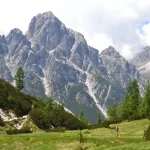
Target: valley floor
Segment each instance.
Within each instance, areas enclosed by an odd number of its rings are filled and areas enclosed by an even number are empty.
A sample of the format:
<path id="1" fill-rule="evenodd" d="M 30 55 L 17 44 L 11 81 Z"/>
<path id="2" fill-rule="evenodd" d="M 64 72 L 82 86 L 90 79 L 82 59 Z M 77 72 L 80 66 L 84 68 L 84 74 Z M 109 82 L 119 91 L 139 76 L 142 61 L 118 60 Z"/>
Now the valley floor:
<path id="1" fill-rule="evenodd" d="M 83 137 L 87 139 L 87 142 L 81 143 L 80 145 L 79 140 L 79 131 L 67 131 L 63 133 L 59 133 L 53 132 L 47 133 L 41 132 L 37 132 L 30 134 L 8 135 L 5 132 L 1 131 L 0 134 L 0 149 L 3 150 L 86 150 L 139 150 L 150 150 L 150 142 L 145 142 L 143 139 L 143 135 L 144 131 L 148 126 L 150 122 L 149 120 L 145 119 L 141 120 L 129 122 L 124 122 L 116 125 L 116 124 L 111 125 L 112 128 L 118 126 L 119 126 L 120 130 L 120 137 L 117 137 L 115 129 L 99 128 L 100 129 L 90 130 L 83 130 L 82 133 Z"/>

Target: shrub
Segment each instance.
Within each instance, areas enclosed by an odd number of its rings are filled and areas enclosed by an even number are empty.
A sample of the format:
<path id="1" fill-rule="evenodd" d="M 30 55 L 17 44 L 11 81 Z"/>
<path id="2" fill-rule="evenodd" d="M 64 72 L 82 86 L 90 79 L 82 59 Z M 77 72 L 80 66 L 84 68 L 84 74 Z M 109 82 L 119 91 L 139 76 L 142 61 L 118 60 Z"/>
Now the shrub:
<path id="1" fill-rule="evenodd" d="M 31 118 L 36 125 L 41 129 L 49 129 L 49 125 L 47 125 L 47 120 L 45 118 L 45 114 L 43 109 L 41 108 L 35 108 L 34 110 L 30 112 Z"/>
<path id="2" fill-rule="evenodd" d="M 110 128 L 109 124 L 110 125 L 111 124 L 120 123 L 122 120 L 118 118 L 117 118 L 113 120 L 104 120 L 102 123 L 98 124 L 91 124 L 87 126 L 89 127 L 87 127 L 89 130 L 94 129 L 106 127 L 104 128 Z"/>
<path id="3" fill-rule="evenodd" d="M 0 115 L 0 126 L 3 126 L 1 127 L 5 126 L 5 123 L 4 123 L 2 118 L 1 117 Z"/>
<path id="4" fill-rule="evenodd" d="M 29 127 L 24 127 L 19 130 L 21 134 L 22 133 L 32 133 L 32 129 Z"/>
<path id="5" fill-rule="evenodd" d="M 90 134 L 90 131 L 88 129 L 84 131 L 84 134 Z"/>
<path id="6" fill-rule="evenodd" d="M 10 135 L 15 134 L 17 134 L 17 129 L 11 129 L 11 128 L 7 130 L 6 129 L 6 133 Z"/>
<path id="7" fill-rule="evenodd" d="M 118 118 L 116 118 L 112 120 L 105 120 L 102 124 L 102 126 L 106 128 L 110 128 L 109 125 L 112 124 L 120 123 L 122 120 Z"/>
<path id="8" fill-rule="evenodd" d="M 82 122 L 71 114 L 67 113 L 68 112 L 65 112 L 64 121 L 64 125 L 66 129 L 71 130 L 76 130 L 80 129 L 80 130 L 88 128 L 87 127 L 87 125 L 83 122 Z"/>
<path id="9" fill-rule="evenodd" d="M 102 123 L 98 124 L 89 124 L 87 128 L 90 130 L 100 128 L 104 127 L 102 124 Z"/>
<path id="10" fill-rule="evenodd" d="M 59 127 L 61 128 L 52 128 L 47 130 L 47 132 L 65 132 L 66 131 L 65 128 Z"/>
<path id="11" fill-rule="evenodd" d="M 144 130 L 144 134 L 143 137 L 145 141 L 150 141 L 150 124 L 146 130 Z"/>
<path id="12" fill-rule="evenodd" d="M 138 114 L 140 113 L 134 113 L 133 115 L 129 116 L 128 120 L 131 121 L 135 120 L 139 120 L 143 117 Z"/>
<path id="13" fill-rule="evenodd" d="M 87 139 L 85 138 L 84 137 L 80 129 L 79 132 L 79 142 L 82 143 L 87 142 Z"/>
<path id="14" fill-rule="evenodd" d="M 29 133 L 32 133 L 32 130 L 28 127 L 24 127 L 20 129 L 11 129 L 11 128 L 7 130 L 6 129 L 6 133 L 10 135 L 15 134 Z"/>
<path id="15" fill-rule="evenodd" d="M 75 149 L 76 150 L 87 150 L 88 148 L 89 147 L 84 147 L 80 144 L 76 146 Z"/>

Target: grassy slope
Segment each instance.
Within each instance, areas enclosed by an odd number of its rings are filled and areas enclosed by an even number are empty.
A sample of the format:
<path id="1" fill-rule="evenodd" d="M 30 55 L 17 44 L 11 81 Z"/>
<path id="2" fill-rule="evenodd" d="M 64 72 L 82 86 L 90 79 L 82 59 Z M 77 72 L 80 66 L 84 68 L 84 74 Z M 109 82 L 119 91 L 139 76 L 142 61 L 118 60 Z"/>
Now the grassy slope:
<path id="1" fill-rule="evenodd" d="M 150 150 L 150 142 L 145 142 L 143 139 L 143 130 L 148 127 L 150 121 L 145 119 L 145 120 L 134 121 L 130 122 L 125 122 L 118 124 L 117 125 L 120 129 L 120 137 L 117 137 L 116 134 L 115 129 L 109 129 L 103 128 L 92 130 L 87 131 L 87 130 L 82 131 L 83 135 L 83 136 L 87 138 L 87 142 L 85 143 L 79 144 L 78 135 L 79 137 L 79 131 L 67 131 L 64 133 L 45 133 L 39 132 L 30 134 L 14 135 L 6 135 L 5 133 L 1 132 L 0 133 L 0 149 L 3 150 L 13 150 L 17 149 L 36 150 L 80 150 L 82 146 L 82 148 L 86 148 L 89 150 Z M 112 126 L 110 127 L 115 127 L 116 125 L 110 125 Z"/>

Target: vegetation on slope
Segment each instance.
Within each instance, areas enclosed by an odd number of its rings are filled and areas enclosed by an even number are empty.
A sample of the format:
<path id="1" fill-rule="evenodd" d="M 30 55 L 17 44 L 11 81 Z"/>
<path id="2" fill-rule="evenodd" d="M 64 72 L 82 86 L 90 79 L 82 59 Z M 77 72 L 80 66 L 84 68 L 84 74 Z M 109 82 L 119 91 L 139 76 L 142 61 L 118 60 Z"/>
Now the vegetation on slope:
<path id="1" fill-rule="evenodd" d="M 39 100 L 32 96 L 24 94 L 7 82 L 3 80 L 0 80 L 0 108 L 6 111 L 12 110 L 18 117 L 24 116 L 22 115 L 27 115 L 29 114 L 34 123 L 40 128 L 44 130 L 46 130 L 50 129 L 54 127 L 56 128 L 60 127 L 64 127 L 64 128 L 73 130 L 76 129 L 82 129 L 86 128 L 87 125 L 81 121 L 71 114 L 65 111 L 63 106 L 58 104 L 54 103 L 54 99 L 51 97 L 46 101 L 48 102 L 43 102 Z"/>
<path id="2" fill-rule="evenodd" d="M 3 80 L 0 80 L 0 108 L 7 111 L 11 110 L 15 112 L 14 113 L 18 116 L 20 116 L 27 115 L 30 110 L 31 112 L 31 108 L 33 101 L 36 101 L 36 99 L 28 95 L 26 95 L 18 91 L 19 90 L 15 88 L 7 82 Z"/>
<path id="3" fill-rule="evenodd" d="M 138 83 L 136 79 L 135 79 L 127 85 L 126 93 L 123 100 L 121 101 L 120 102 L 118 106 L 115 103 L 111 105 L 108 111 L 108 120 L 114 122 L 126 120 L 133 120 L 145 118 L 149 118 L 150 116 L 150 84 L 148 81 L 145 88 L 145 92 L 143 98 L 140 94 L 139 87 Z"/>

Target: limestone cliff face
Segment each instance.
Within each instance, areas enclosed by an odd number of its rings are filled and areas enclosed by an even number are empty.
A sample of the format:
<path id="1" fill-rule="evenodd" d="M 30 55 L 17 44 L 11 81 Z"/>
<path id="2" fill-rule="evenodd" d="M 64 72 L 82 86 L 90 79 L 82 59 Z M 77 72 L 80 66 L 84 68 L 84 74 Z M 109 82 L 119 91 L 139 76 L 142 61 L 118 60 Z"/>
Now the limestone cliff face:
<path id="1" fill-rule="evenodd" d="M 140 79 L 140 75 L 134 66 L 130 64 L 112 47 L 105 49 L 101 54 L 95 49 L 88 45 L 83 35 L 68 28 L 51 12 L 47 12 L 42 14 L 39 14 L 32 19 L 29 25 L 26 35 L 23 35 L 19 29 L 14 29 L 9 33 L 7 37 L 0 37 L 0 55 L 1 53 L 0 61 L 3 62 L 1 66 L 5 67 L 10 78 L 10 83 L 12 80 L 18 67 L 23 67 L 25 74 L 25 85 L 24 92 L 43 98 L 47 95 L 52 94 L 59 102 L 63 104 L 74 113 L 78 113 L 82 109 L 90 122 L 96 122 L 98 111 L 100 110 L 105 117 L 107 116 L 107 108 L 114 102 L 119 102 L 123 98 L 126 86 L 134 78 Z M 0 73 L 0 78 L 4 78 L 4 72 Z"/>
<path id="2" fill-rule="evenodd" d="M 8 67 L 4 58 L 8 53 L 8 48 L 5 36 L 3 35 L 4 36 L 0 36 L 0 79 L 3 79 L 9 82 L 12 82 L 13 80 L 11 73 Z"/>

